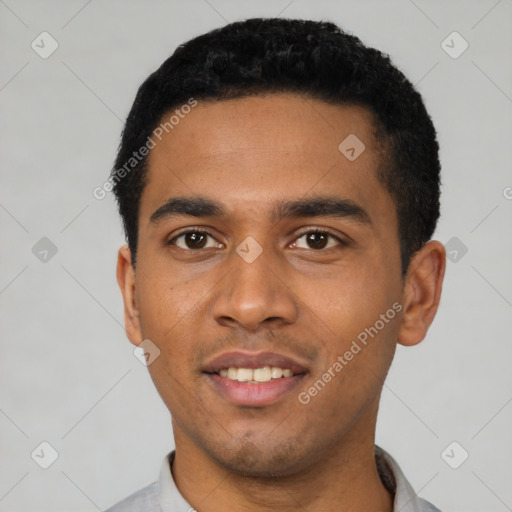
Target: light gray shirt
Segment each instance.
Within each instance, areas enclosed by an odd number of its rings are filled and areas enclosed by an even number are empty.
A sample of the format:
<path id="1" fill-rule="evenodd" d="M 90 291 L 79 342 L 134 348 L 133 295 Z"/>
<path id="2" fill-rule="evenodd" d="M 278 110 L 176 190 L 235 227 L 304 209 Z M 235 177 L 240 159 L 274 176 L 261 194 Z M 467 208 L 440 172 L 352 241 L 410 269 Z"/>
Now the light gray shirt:
<path id="1" fill-rule="evenodd" d="M 171 467 L 175 452 L 173 451 L 164 458 L 160 471 L 159 480 L 131 495 L 105 512 L 194 512 L 194 509 L 187 502 L 176 487 L 171 471 Z M 397 463 L 392 457 L 379 447 L 375 447 L 375 453 L 378 471 L 382 481 L 388 490 L 394 497 L 394 505 L 393 512 L 441 512 L 428 502 L 418 497 L 400 469 Z"/>

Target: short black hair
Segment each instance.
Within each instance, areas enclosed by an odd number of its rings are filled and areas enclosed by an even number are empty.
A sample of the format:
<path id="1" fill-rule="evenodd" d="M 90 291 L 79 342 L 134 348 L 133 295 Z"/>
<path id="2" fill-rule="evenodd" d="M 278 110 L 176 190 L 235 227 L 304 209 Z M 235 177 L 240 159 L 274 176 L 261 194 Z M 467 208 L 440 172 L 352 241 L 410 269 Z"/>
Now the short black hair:
<path id="1" fill-rule="evenodd" d="M 420 95 L 402 72 L 393 65 L 388 55 L 364 45 L 359 39 L 330 22 L 276 18 L 254 18 L 232 23 L 199 36 L 183 44 L 154 72 L 141 84 L 125 124 L 115 164 L 110 176 L 134 264 L 137 252 L 139 207 L 147 176 L 147 150 L 150 137 L 171 109 L 202 99 L 225 100 L 269 93 L 290 92 L 336 104 L 363 105 L 373 114 L 377 139 L 385 150 L 377 176 L 395 202 L 398 219 L 402 272 L 405 276 L 412 255 L 432 237 L 439 215 L 440 177 L 439 149 L 433 124 Z"/>

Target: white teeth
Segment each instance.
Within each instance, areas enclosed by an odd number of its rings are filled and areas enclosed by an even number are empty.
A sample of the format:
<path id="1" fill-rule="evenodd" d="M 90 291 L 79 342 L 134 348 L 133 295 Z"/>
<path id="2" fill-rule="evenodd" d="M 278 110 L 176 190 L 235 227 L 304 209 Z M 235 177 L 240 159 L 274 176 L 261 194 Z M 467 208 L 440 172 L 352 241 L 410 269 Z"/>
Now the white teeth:
<path id="1" fill-rule="evenodd" d="M 239 368 L 237 374 L 237 380 L 240 382 L 248 382 L 252 380 L 253 380 L 253 369 Z"/>
<path id="2" fill-rule="evenodd" d="M 293 376 L 293 372 L 289 369 L 283 369 L 279 367 L 274 367 L 267 366 L 256 369 L 240 368 L 230 367 L 226 369 L 221 369 L 218 374 L 223 377 L 240 382 L 268 382 L 273 379 L 278 379 L 284 377 L 289 377 Z"/>
<path id="3" fill-rule="evenodd" d="M 266 382 L 270 381 L 272 377 L 270 367 L 266 367 L 253 370 L 253 380 L 257 382 Z"/>
<path id="4" fill-rule="evenodd" d="M 277 367 L 272 367 L 271 370 L 271 374 L 272 378 L 281 378 L 283 375 L 283 371 L 281 368 Z"/>

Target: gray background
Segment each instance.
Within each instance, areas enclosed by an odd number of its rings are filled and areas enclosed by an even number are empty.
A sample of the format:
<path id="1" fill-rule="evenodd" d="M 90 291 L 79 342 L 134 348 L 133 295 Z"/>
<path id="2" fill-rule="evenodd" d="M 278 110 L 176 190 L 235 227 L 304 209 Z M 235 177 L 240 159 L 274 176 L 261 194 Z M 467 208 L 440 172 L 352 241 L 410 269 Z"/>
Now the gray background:
<path id="1" fill-rule="evenodd" d="M 1 356 L 0 361 L 0 511 L 93 511 L 104 508 L 156 479 L 162 457 L 173 447 L 170 416 L 154 389 L 145 367 L 137 360 L 123 330 L 121 297 L 115 281 L 116 250 L 124 241 L 112 194 L 99 202 L 91 191 L 104 183 L 113 160 L 123 122 L 140 83 L 184 40 L 230 21 L 256 16 L 281 16 L 331 20 L 359 36 L 366 43 L 389 53 L 422 93 L 439 132 L 444 178 L 441 221 L 435 238 L 452 243 L 458 259 L 448 265 L 441 308 L 427 339 L 416 348 L 400 347 L 383 393 L 376 441 L 396 457 L 417 492 L 446 511 L 512 511 L 510 423 L 512 419 L 511 355 L 512 309 L 511 235 L 512 198 L 512 0 L 450 1 L 403 0 L 377 1 L 234 0 L 146 1 L 96 0 L 50 1 L 0 0 L 0 106 L 1 110 L 0 267 Z M 440 45 L 455 30 L 470 44 L 468 50 L 454 60 Z M 51 56 L 43 60 L 30 46 L 46 30 L 60 45 Z M 46 470 L 35 463 L 48 461 L 49 451 L 37 447 L 45 440 L 59 453 L 56 461 Z M 58 251 L 46 254 L 43 237 L 49 238 Z M 470 456 L 457 470 L 449 467 L 462 461 L 465 449 Z M 447 43 L 459 51 L 462 41 L 451 39 Z"/>

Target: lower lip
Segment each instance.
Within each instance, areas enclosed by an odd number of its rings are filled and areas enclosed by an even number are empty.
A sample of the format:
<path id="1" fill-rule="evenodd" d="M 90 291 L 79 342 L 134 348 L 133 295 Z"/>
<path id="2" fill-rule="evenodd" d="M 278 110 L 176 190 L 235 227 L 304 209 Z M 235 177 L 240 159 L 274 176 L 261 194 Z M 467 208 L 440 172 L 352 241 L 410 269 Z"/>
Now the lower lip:
<path id="1" fill-rule="evenodd" d="M 210 382 L 218 393 L 229 401 L 240 406 L 259 407 L 270 405 L 278 400 L 298 386 L 305 374 L 295 375 L 291 377 L 284 377 L 261 383 L 245 383 L 232 380 L 216 374 L 205 374 Z"/>

